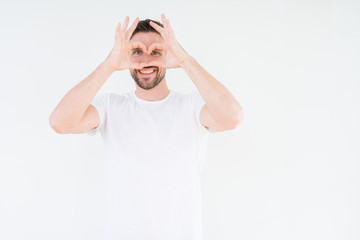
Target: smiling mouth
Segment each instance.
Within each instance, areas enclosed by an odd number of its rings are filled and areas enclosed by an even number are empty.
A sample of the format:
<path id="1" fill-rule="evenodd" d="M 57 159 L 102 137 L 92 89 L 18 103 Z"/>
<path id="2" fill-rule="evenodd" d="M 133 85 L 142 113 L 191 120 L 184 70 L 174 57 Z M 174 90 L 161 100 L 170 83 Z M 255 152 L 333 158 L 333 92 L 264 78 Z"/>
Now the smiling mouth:
<path id="1" fill-rule="evenodd" d="M 141 74 L 139 75 L 146 76 L 150 76 L 155 73 L 157 72 L 157 68 L 153 67 L 146 67 L 137 71 Z"/>
<path id="2" fill-rule="evenodd" d="M 154 72 L 156 70 L 154 69 L 150 70 L 145 70 L 147 71 L 140 70 L 138 71 L 142 74 L 150 74 Z"/>

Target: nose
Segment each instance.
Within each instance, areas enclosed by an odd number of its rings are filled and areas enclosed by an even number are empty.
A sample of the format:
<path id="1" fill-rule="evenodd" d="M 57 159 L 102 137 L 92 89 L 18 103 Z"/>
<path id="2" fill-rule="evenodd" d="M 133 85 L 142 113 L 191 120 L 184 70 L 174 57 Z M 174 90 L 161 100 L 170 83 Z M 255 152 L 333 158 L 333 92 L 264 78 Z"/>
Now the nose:
<path id="1" fill-rule="evenodd" d="M 152 66 L 163 67 L 164 65 L 164 57 L 154 56 L 150 54 L 144 53 L 139 57 L 138 57 L 136 61 L 141 65 L 146 66 Z"/>
<path id="2" fill-rule="evenodd" d="M 143 53 L 139 60 L 142 64 L 143 63 L 148 64 L 156 59 L 155 57 L 150 54 L 146 53 Z"/>

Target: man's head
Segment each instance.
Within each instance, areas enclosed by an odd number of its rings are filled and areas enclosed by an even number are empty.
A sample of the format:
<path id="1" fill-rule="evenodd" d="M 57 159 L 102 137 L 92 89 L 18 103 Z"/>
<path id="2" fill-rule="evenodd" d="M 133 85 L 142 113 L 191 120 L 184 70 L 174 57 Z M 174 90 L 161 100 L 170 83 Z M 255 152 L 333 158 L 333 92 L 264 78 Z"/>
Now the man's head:
<path id="1" fill-rule="evenodd" d="M 141 48 L 137 49 L 134 49 L 130 52 L 131 56 L 130 60 L 138 62 L 146 63 L 147 66 L 142 69 L 130 69 L 131 75 L 139 87 L 148 90 L 153 88 L 159 84 L 165 76 L 166 68 L 158 66 L 165 64 L 165 53 L 161 50 L 155 49 L 149 54 L 145 52 Z M 129 42 L 140 42 L 144 44 L 147 51 L 151 45 L 155 43 L 163 43 L 163 39 L 161 35 L 150 25 L 150 21 L 155 23 L 162 27 L 164 26 L 157 21 L 146 19 L 138 22 L 137 26 L 132 35 Z M 152 73 L 145 73 L 150 72 Z"/>

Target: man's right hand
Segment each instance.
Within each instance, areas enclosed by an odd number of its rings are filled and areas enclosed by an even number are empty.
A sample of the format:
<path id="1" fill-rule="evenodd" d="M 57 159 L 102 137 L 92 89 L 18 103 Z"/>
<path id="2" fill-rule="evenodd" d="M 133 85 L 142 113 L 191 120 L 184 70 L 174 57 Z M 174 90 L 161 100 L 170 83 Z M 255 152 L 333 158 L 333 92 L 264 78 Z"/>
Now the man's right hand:
<path id="1" fill-rule="evenodd" d="M 147 65 L 143 63 L 135 63 L 130 61 L 130 51 L 135 48 L 141 48 L 146 53 L 146 47 L 140 42 L 130 43 L 130 39 L 139 21 L 138 17 L 136 18 L 130 28 L 126 30 L 128 26 L 129 21 L 129 17 L 127 15 L 122 26 L 119 22 L 116 28 L 115 38 L 115 42 L 114 46 L 112 50 L 104 62 L 104 64 L 110 68 L 115 71 L 119 71 L 131 68 L 140 69 Z"/>

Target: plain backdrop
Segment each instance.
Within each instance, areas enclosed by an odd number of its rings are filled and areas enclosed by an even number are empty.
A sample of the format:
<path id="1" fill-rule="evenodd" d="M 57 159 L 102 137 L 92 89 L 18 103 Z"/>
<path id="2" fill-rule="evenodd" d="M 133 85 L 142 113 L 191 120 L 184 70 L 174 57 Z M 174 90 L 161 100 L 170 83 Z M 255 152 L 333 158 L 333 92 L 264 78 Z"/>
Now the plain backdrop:
<path id="1" fill-rule="evenodd" d="M 116 25 L 129 15 L 131 24 L 135 18 L 161 20 L 161 12 L 170 19 L 178 41 L 206 70 L 231 91 L 243 107 L 246 119 L 234 130 L 210 135 L 205 166 L 202 179 L 203 203 L 204 240 L 279 240 L 360 239 L 360 154 L 359 150 L 360 118 L 360 56 L 360 2 L 355 0 L 270 0 L 168 1 L 164 0 L 42 1 L 0 1 L 0 65 L 1 69 L 0 106 L 1 115 L 0 162 L 0 240 L 102 240 L 104 217 L 105 162 L 103 141 L 100 134 L 93 137 L 83 134 L 57 134 L 49 125 L 49 115 L 61 99 L 69 90 L 86 77 L 107 57 L 113 46 Z M 114 72 L 99 92 L 122 93 L 136 88 L 128 71 Z M 197 88 L 182 69 L 167 70 L 166 78 L 169 88 L 180 92 L 189 93 Z"/>

